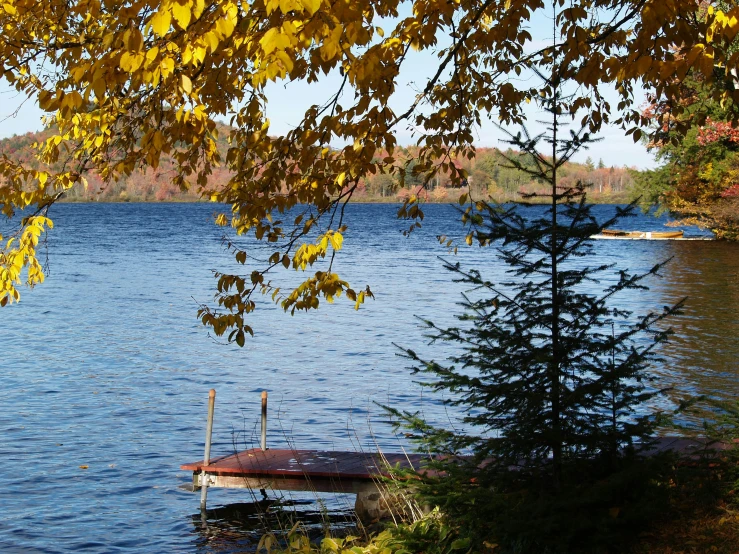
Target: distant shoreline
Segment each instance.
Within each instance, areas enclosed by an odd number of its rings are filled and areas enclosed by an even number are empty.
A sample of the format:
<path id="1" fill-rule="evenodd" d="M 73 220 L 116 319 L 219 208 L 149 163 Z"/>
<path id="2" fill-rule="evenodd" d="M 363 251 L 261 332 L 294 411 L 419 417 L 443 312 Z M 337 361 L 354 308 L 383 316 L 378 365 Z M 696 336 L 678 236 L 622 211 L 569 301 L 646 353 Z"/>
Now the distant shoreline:
<path id="1" fill-rule="evenodd" d="M 57 203 L 70 204 L 207 204 L 226 205 L 201 198 L 172 198 L 165 200 L 149 200 L 142 198 L 133 197 L 124 199 L 110 198 L 99 200 L 68 198 L 61 198 Z M 626 192 L 611 194 L 595 194 L 588 197 L 588 203 L 597 205 L 622 204 L 628 204 L 631 200 L 630 194 Z M 376 204 L 403 205 L 403 199 L 391 199 L 387 197 L 369 197 L 365 198 L 353 198 L 349 203 L 356 204 Z M 457 199 L 453 197 L 448 197 L 444 199 L 423 199 L 421 204 L 449 204 L 458 205 Z M 502 197 L 495 199 L 486 200 L 501 203 L 523 202 L 519 199 Z M 551 199 L 542 198 L 531 198 L 525 203 L 536 204 L 550 203 Z"/>

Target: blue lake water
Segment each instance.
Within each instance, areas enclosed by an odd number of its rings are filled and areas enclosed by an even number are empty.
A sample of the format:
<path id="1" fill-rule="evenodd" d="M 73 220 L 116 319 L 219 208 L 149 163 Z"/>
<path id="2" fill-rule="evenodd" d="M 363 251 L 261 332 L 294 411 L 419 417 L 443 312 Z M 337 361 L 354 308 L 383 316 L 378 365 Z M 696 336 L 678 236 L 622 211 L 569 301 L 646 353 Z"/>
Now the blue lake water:
<path id="1" fill-rule="evenodd" d="M 208 389 L 217 389 L 213 452 L 215 456 L 255 445 L 261 389 L 270 391 L 269 446 L 347 450 L 369 448 L 397 449 L 399 445 L 376 402 L 428 413 L 432 418 L 441 416 L 438 399 L 420 390 L 391 343 L 398 343 L 443 359 L 444 348 L 426 348 L 415 316 L 451 324 L 462 288 L 443 271 L 438 256 L 454 259 L 434 238 L 438 234 L 461 236 L 457 212 L 449 206 L 428 205 L 424 227 L 405 239 L 400 232 L 408 225 L 395 219 L 394 205 L 350 205 L 344 246 L 334 268 L 358 289 L 369 283 L 376 297 L 356 313 L 348 299 L 291 318 L 264 298 L 252 320 L 256 335 L 243 350 L 211 337 L 195 316 L 199 303 L 211 302 L 215 284 L 211 270 L 234 269 L 234 262 L 222 245 L 223 230 L 213 225 L 214 204 L 66 204 L 53 207 L 55 228 L 48 238 L 48 281 L 24 294 L 20 304 L 0 310 L 2 334 L 0 436 L 0 510 L 0 552 L 237 552 L 252 549 L 260 528 L 223 510 L 204 523 L 196 515 L 199 496 L 178 488 L 192 479 L 178 465 L 202 458 Z M 716 242 L 598 241 L 598 260 L 639 271 L 671 256 L 662 278 L 652 280 L 650 292 L 628 293 L 618 302 L 640 314 L 688 297 L 685 314 L 671 322 L 677 336 L 664 351 L 666 360 L 654 370 L 677 389 L 671 395 L 704 394 L 736 399 L 739 389 L 739 245 Z M 354 500 L 336 495 L 319 504 L 309 494 L 285 494 L 309 518 L 324 508 L 342 519 Z M 491 249 L 464 248 L 455 258 L 499 278 L 505 270 Z M 211 490 L 208 505 L 216 507 L 251 501 L 249 491 Z M 658 230 L 666 220 L 640 215 L 625 222 L 624 228 Z M 286 287 L 301 275 L 282 271 L 274 280 Z M 598 206 L 595 213 L 606 217 L 614 207 Z"/>

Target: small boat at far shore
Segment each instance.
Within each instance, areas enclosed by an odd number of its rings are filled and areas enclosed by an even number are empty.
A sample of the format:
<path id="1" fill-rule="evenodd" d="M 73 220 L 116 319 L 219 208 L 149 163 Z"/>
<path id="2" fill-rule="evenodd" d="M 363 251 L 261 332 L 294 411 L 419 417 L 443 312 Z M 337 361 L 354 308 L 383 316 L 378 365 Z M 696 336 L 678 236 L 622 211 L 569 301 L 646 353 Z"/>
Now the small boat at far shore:
<path id="1" fill-rule="evenodd" d="M 644 239 L 672 239 L 683 238 L 684 233 L 682 230 L 678 231 L 627 231 L 608 229 L 603 229 L 599 236 L 608 237 Z"/>

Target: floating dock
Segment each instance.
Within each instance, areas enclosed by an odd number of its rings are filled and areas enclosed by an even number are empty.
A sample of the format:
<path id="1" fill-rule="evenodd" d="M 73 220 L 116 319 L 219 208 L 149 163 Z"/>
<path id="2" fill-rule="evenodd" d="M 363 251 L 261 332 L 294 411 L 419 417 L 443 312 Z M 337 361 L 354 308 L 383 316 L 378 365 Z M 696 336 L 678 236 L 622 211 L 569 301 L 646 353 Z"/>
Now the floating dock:
<path id="1" fill-rule="evenodd" d="M 262 392 L 262 427 L 261 448 L 255 448 L 216 458 L 210 459 L 211 437 L 215 398 L 215 390 L 210 390 L 205 455 L 204 460 L 180 465 L 181 469 L 193 472 L 193 490 L 201 490 L 201 511 L 205 513 L 208 487 L 262 490 L 265 495 L 267 490 L 289 490 L 356 494 L 355 511 L 360 520 L 367 523 L 378 519 L 389 512 L 386 488 L 382 480 L 390 477 L 390 468 L 418 469 L 426 457 L 419 454 L 279 449 L 267 449 L 266 444 L 266 428 L 267 394 Z"/>
<path id="2" fill-rule="evenodd" d="M 662 237 L 652 236 L 652 233 L 648 232 L 644 232 L 637 236 L 619 236 L 599 234 L 593 235 L 589 238 L 600 240 L 642 240 L 665 241 L 712 241 L 717 240 L 713 237 L 705 237 L 701 236 L 687 237 Z"/>
<path id="3" fill-rule="evenodd" d="M 212 460 L 206 465 L 201 461 L 182 465 L 180 469 L 193 471 L 193 487 L 200 490 L 204 479 L 208 479 L 208 486 L 227 488 L 242 488 L 352 493 L 374 489 L 378 479 L 391 476 L 388 469 L 395 466 L 407 469 L 418 467 L 424 456 L 413 454 L 387 454 L 341 451 L 330 451 L 271 449 L 263 451 L 259 447 Z"/>
<path id="4" fill-rule="evenodd" d="M 356 494 L 355 511 L 361 521 L 369 522 L 379 518 L 385 510 L 382 504 L 384 488 L 381 480 L 390 476 L 389 467 L 418 468 L 424 457 L 416 454 L 386 454 L 340 451 L 293 450 L 255 448 L 212 460 L 206 465 L 201 461 L 182 465 L 180 469 L 193 471 L 193 490 L 200 490 L 203 486 L 225 488 L 244 488 L 258 490 L 283 490 L 324 492 Z"/>

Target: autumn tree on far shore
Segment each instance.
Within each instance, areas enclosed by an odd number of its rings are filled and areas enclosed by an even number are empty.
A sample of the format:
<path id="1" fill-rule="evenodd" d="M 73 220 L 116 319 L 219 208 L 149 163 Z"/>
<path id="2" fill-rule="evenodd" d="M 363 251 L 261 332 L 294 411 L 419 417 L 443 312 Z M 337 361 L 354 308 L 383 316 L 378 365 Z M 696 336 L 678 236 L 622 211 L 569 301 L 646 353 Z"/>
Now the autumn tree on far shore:
<path id="1" fill-rule="evenodd" d="M 635 173 L 636 183 L 632 194 L 641 198 L 645 206 L 657 205 L 672 212 L 684 223 L 696 225 L 713 231 L 718 238 L 739 240 L 739 130 L 731 122 L 733 107 L 713 99 L 712 89 L 727 85 L 726 81 L 707 85 L 701 76 L 692 74 L 682 82 L 681 110 L 675 110 L 672 104 L 653 100 L 644 113 L 661 123 L 655 126 L 649 145 L 662 165 L 656 169 Z M 686 122 L 693 124 L 684 135 L 675 128 L 675 123 Z"/>

